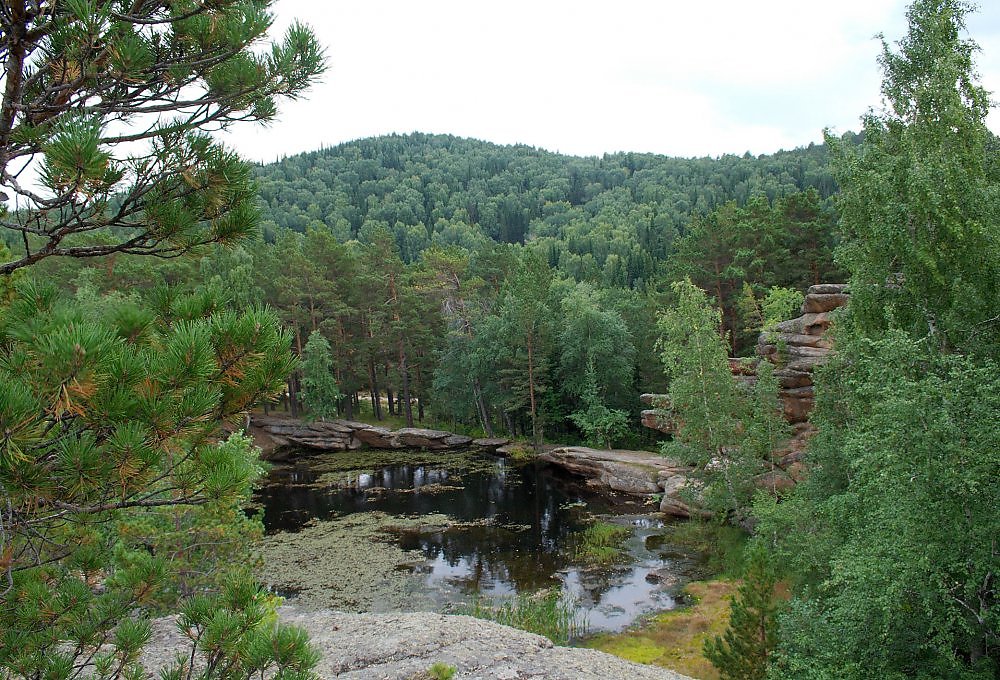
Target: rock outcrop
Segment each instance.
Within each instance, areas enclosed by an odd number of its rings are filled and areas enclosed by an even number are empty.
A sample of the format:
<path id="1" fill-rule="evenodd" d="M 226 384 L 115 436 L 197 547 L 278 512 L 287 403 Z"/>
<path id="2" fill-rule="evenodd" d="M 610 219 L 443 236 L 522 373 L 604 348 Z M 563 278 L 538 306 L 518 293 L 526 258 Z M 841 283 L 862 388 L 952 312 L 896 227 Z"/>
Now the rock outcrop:
<path id="1" fill-rule="evenodd" d="M 546 638 L 495 623 L 466 616 L 424 613 L 380 614 L 350 614 L 326 610 L 306 611 L 285 607 L 279 610 L 281 621 L 304 628 L 321 656 L 315 673 L 322 679 L 361 680 L 410 680 L 427 677 L 426 671 L 438 662 L 455 667 L 454 680 L 603 680 L 611 678 L 628 678 L 632 680 L 692 680 L 666 669 L 632 663 L 596 650 L 555 646 Z M 178 631 L 172 617 L 153 622 L 153 636 L 142 653 L 142 663 L 151 675 L 175 660 L 176 654 L 189 649 L 189 642 Z"/>
<path id="2" fill-rule="evenodd" d="M 813 375 L 815 367 L 826 361 L 833 350 L 832 342 L 828 334 L 835 311 L 849 302 L 849 292 L 846 284 L 818 284 L 810 287 L 802 305 L 800 316 L 777 324 L 772 331 L 760 334 L 757 350 L 759 356 L 775 365 L 774 373 L 780 384 L 779 396 L 782 401 L 785 419 L 793 426 L 793 436 L 772 455 L 782 474 L 771 475 L 772 479 L 763 480 L 766 486 L 788 486 L 802 479 L 804 471 L 801 461 L 809 439 L 816 430 L 808 421 L 816 400 Z"/>
<path id="3" fill-rule="evenodd" d="M 661 493 L 660 511 L 678 517 L 689 517 L 700 512 L 692 503 L 690 497 L 698 494 L 691 477 L 693 468 L 666 457 L 646 451 L 602 450 L 573 446 L 552 448 L 538 456 L 540 460 L 586 478 L 589 485 L 637 496 L 648 496 Z"/>
<path id="4" fill-rule="evenodd" d="M 404 428 L 395 430 L 353 421 L 341 420 L 306 422 L 294 419 L 255 415 L 251 421 L 251 431 L 268 458 L 281 457 L 282 450 L 294 447 L 303 447 L 323 451 L 340 451 L 367 448 L 389 449 L 416 448 L 431 450 L 448 450 L 465 448 L 473 444 L 473 438 L 444 431 L 420 428 Z"/>
<path id="5" fill-rule="evenodd" d="M 808 421 L 814 406 L 815 395 L 813 377 L 814 368 L 826 361 L 833 349 L 828 333 L 833 319 L 833 312 L 849 302 L 849 292 L 846 284 L 820 284 L 809 287 L 800 310 L 800 316 L 777 324 L 773 329 L 760 335 L 757 348 L 759 358 L 775 365 L 774 373 L 779 382 L 784 418 L 793 426 L 793 436 L 772 455 L 778 470 L 761 478 L 761 486 L 784 489 L 802 478 L 803 470 L 800 460 L 807 444 L 815 429 Z M 641 401 L 652 408 L 641 411 L 641 421 L 644 426 L 669 434 L 673 433 L 673 424 L 669 412 L 669 398 L 665 395 L 643 394 Z M 740 359 L 730 359 L 730 369 L 739 380 L 750 383 L 756 380 L 755 363 Z"/>
<path id="6" fill-rule="evenodd" d="M 647 393 L 640 395 L 640 402 L 652 408 L 641 411 L 641 424 L 645 427 L 652 429 L 657 430 L 666 434 L 672 434 L 674 429 L 674 425 L 669 413 L 669 400 L 666 395 L 652 394 Z"/>

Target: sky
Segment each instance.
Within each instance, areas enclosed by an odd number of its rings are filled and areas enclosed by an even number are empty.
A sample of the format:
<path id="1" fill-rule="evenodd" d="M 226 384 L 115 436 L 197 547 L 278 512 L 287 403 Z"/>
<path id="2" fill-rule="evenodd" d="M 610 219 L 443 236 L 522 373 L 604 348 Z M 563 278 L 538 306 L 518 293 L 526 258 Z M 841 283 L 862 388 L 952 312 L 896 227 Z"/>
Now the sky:
<path id="1" fill-rule="evenodd" d="M 472 0 L 279 0 L 274 7 L 277 19 L 272 35 L 279 35 L 293 18 L 310 25 L 328 52 L 329 70 L 301 101 L 282 103 L 279 118 L 268 127 L 241 125 L 225 138 L 248 158 L 264 161 L 374 135 L 415 132 L 446 133 L 504 144 L 520 143 L 574 155 L 597 155 L 619 151 L 649 152 L 688 157 L 770 153 L 822 141 L 824 127 L 839 132 L 859 129 L 859 117 L 871 107 L 880 107 L 879 32 L 892 42 L 905 35 L 905 0 L 658 0 L 575 1 L 551 0 L 488 2 Z M 969 32 L 982 48 L 976 61 L 982 84 L 1000 99 L 1000 1 L 981 0 L 979 12 L 968 18 Z M 1000 113 L 994 111 L 987 124 L 1000 131 Z"/>

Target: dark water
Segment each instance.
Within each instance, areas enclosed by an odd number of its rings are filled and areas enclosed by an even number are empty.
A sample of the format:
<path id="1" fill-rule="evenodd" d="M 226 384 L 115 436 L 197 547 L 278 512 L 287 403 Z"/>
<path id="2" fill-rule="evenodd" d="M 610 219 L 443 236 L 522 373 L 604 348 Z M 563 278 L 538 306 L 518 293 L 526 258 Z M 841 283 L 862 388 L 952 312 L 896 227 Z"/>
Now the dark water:
<path id="1" fill-rule="evenodd" d="M 356 470 L 338 472 L 328 484 L 323 472 L 339 453 L 303 459 L 293 466 L 275 468 L 255 499 L 264 507 L 266 532 L 295 532 L 307 522 L 373 510 L 408 517 L 442 513 L 460 525 L 399 532 L 399 547 L 422 552 L 425 562 L 414 570 L 424 595 L 443 609 L 469 600 L 472 595 L 500 596 L 558 586 L 585 613 L 591 630 L 620 630 L 647 612 L 672 608 L 677 587 L 698 570 L 698 556 L 663 542 L 664 525 L 633 499 L 596 494 L 580 480 L 534 463 L 516 464 L 505 458 L 452 456 L 437 462 L 386 464 L 384 454 L 374 454 L 371 468 L 363 468 L 361 459 Z M 621 563 L 610 567 L 592 567 L 573 557 L 574 535 L 593 522 L 593 516 L 631 528 Z"/>

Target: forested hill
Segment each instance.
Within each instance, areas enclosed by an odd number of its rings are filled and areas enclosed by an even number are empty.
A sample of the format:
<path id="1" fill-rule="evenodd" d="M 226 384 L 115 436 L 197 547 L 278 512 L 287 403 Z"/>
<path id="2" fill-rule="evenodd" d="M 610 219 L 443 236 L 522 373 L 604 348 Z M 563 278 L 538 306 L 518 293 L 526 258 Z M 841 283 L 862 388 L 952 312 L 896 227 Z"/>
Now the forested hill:
<path id="1" fill-rule="evenodd" d="M 629 153 L 582 159 L 520 146 L 502 146 L 450 136 L 413 135 L 366 139 L 256 167 L 264 240 L 202 251 L 201 259 L 167 259 L 151 268 L 147 258 L 117 257 L 100 269 L 74 259 L 42 263 L 35 269 L 82 298 L 154 291 L 158 305 L 178 305 L 187 293 L 202 305 L 206 289 L 235 311 L 263 304 L 275 310 L 293 336 L 302 368 L 287 378 L 292 412 L 300 395 L 311 418 L 338 413 L 350 417 L 381 403 L 377 395 L 386 395 L 390 414 L 422 421 L 425 408 L 450 427 L 543 436 L 603 444 L 635 440 L 640 393 L 665 389 L 665 374 L 657 346 L 658 313 L 676 301 L 671 284 L 689 279 L 715 299 L 732 356 L 752 354 L 761 327 L 797 307 L 800 294 L 812 283 L 841 279 L 833 261 L 836 218 L 829 199 L 835 188 L 825 145 L 765 156 L 688 159 Z"/>
<path id="2" fill-rule="evenodd" d="M 455 136 L 416 134 L 364 139 L 292 157 L 258 168 L 260 193 L 265 213 L 265 236 L 271 239 L 278 226 L 303 232 L 311 226 L 331 229 L 340 241 L 357 238 L 380 225 L 393 231 L 403 259 L 410 262 L 429 244 L 475 247 L 486 239 L 510 243 L 544 239 L 552 240 L 550 258 L 593 255 L 602 268 L 611 251 L 639 266 L 648 257 L 658 261 L 667 258 L 671 237 L 683 232 L 693 214 L 704 215 L 731 200 L 742 206 L 753 196 L 765 196 L 769 201 L 814 187 L 823 200 L 836 191 L 824 144 L 758 157 L 733 155 L 688 159 L 638 153 L 621 153 L 582 158 L 558 154 L 523 145 L 505 146 Z"/>

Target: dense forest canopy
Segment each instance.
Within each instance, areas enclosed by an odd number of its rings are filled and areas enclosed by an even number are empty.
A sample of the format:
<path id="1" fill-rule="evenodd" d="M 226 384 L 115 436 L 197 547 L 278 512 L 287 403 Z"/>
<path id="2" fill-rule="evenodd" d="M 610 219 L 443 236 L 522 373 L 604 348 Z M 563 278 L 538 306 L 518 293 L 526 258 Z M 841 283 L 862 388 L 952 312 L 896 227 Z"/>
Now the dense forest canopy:
<path id="1" fill-rule="evenodd" d="M 831 202 L 835 188 L 825 144 L 761 157 L 682 159 L 634 153 L 580 158 L 453 137 L 416 134 L 366 139 L 256 167 L 263 239 L 229 250 L 219 248 L 196 261 L 163 261 L 151 281 L 175 290 L 207 285 L 222 293 L 234 308 L 263 302 L 276 309 L 295 336 L 294 350 L 309 361 L 288 382 L 289 406 L 296 414 L 302 400 L 311 414 L 383 417 L 383 397 L 390 415 L 421 422 L 429 410 L 433 421 L 487 433 L 524 433 L 622 443 L 643 437 L 636 420 L 639 393 L 662 390 L 665 383 L 656 348 L 656 313 L 672 296 L 669 282 L 687 277 L 710 292 L 723 307 L 724 332 L 733 353 L 750 352 L 760 329 L 759 307 L 771 289 L 798 289 L 839 275 L 833 263 L 835 216 Z M 150 286 L 149 264 L 123 254 L 99 268 L 84 269 L 71 260 L 47 264 L 47 272 L 77 291 L 141 290 Z M 338 389 L 323 387 L 326 405 L 316 395 L 325 378 L 301 372 L 326 364 L 332 372 Z M 858 138 L 848 133 L 843 143 L 854 145 Z"/>
<path id="2" fill-rule="evenodd" d="M 260 194 L 264 207 L 264 234 L 270 239 L 278 227 L 302 232 L 323 225 L 343 241 L 361 237 L 380 224 L 394 233 L 403 261 L 413 261 L 428 244 L 473 246 L 487 239 L 502 243 L 540 242 L 554 266 L 566 252 L 568 261 L 591 254 L 600 269 L 612 253 L 626 262 L 634 256 L 636 272 L 625 268 L 629 286 L 640 276 L 644 258 L 660 261 L 668 256 L 672 236 L 683 232 L 693 216 L 704 215 L 731 200 L 742 206 L 757 195 L 772 200 L 812 188 L 825 200 L 836 191 L 825 144 L 755 158 L 748 155 L 685 159 L 637 153 L 607 154 L 601 158 L 570 157 L 524 146 L 504 146 L 443 135 L 411 134 L 365 139 L 289 158 L 258 168 Z"/>

